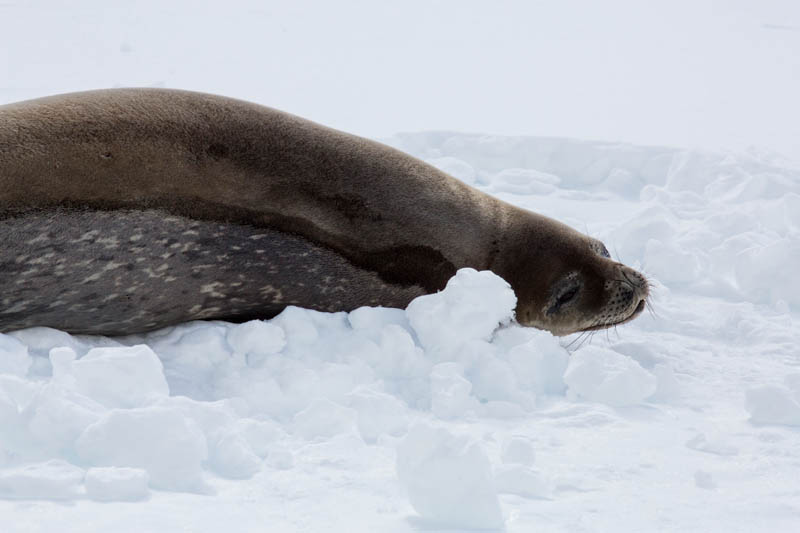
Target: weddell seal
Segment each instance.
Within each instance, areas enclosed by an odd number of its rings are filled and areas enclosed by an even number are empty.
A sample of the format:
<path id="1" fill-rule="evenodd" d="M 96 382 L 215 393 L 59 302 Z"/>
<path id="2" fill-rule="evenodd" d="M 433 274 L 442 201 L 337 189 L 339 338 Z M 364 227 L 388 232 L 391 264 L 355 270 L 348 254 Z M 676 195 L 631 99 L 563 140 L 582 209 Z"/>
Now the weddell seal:
<path id="1" fill-rule="evenodd" d="M 273 109 L 225 97 L 175 90 L 151 89 L 111 89 L 54 96 L 0 106 L 0 332 L 43 325 L 75 333 L 116 335 L 140 332 L 195 319 L 243 320 L 272 317 L 290 304 L 323 311 L 347 311 L 362 306 L 404 307 L 415 297 L 440 290 L 459 267 L 492 270 L 511 284 L 518 298 L 517 321 L 561 335 L 628 322 L 642 311 L 649 291 L 645 277 L 610 258 L 604 244 L 549 218 L 520 209 L 468 186 L 425 163 L 382 144 L 340 132 Z"/>

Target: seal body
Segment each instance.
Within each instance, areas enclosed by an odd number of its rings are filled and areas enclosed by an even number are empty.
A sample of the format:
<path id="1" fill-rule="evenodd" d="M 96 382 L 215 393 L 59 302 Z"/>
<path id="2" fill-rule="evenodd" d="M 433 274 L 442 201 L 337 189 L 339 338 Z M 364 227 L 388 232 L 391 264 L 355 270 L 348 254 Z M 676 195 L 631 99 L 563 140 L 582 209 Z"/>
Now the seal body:
<path id="1" fill-rule="evenodd" d="M 638 315 L 647 296 L 647 283 L 642 275 L 609 259 L 602 244 L 551 219 L 512 206 L 480 192 L 402 152 L 270 108 L 213 95 L 163 89 L 115 89 L 63 95 L 0 106 L 0 331 L 44 325 L 76 333 L 117 335 L 145 331 L 193 319 L 241 320 L 272 317 L 289 304 L 325 311 L 351 310 L 364 305 L 403 307 L 416 296 L 440 290 L 459 267 L 491 269 L 511 283 L 518 296 L 517 320 L 560 334 L 612 325 Z"/>

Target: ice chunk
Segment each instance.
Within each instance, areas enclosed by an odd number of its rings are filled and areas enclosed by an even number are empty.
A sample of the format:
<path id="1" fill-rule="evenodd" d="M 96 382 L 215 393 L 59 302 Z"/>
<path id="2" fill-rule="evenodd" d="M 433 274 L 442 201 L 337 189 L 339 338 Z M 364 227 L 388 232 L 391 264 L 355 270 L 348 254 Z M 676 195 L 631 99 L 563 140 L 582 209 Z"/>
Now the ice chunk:
<path id="1" fill-rule="evenodd" d="M 61 351 L 55 350 L 51 351 L 51 358 L 57 377 L 68 373 L 75 378 L 75 389 L 82 394 L 108 407 L 122 407 L 127 408 L 144 406 L 159 398 L 168 396 L 169 388 L 164 375 L 163 365 L 157 355 L 147 345 L 137 345 L 130 347 L 115 347 L 93 348 L 83 357 L 70 363 Z"/>
<path id="2" fill-rule="evenodd" d="M 397 470 L 399 478 L 407 490 L 411 504 L 423 519 L 438 527 L 476 529 L 501 528 L 504 522 L 494 484 L 491 466 L 484 450 L 479 444 L 465 437 L 457 437 L 443 428 L 434 428 L 424 424 L 419 424 L 412 427 L 408 434 L 400 443 L 397 450 Z"/>
<path id="3" fill-rule="evenodd" d="M 348 405 L 356 411 L 358 428 L 363 439 L 368 442 L 375 442 L 381 434 L 400 435 L 406 431 L 408 423 L 407 407 L 394 396 L 387 394 L 366 386 L 361 386 L 347 396 Z"/>
<path id="4" fill-rule="evenodd" d="M 221 476 L 233 479 L 249 479 L 261 469 L 261 460 L 254 452 L 245 437 L 239 431 L 223 431 L 212 440 L 209 452 L 209 464 Z"/>
<path id="5" fill-rule="evenodd" d="M 568 396 L 575 398 L 582 398 L 616 407 L 628 406 L 640 403 L 655 393 L 657 386 L 657 378 L 644 369 L 634 360 L 609 349 L 588 345 L 572 354 L 564 379 L 568 387 Z"/>
<path id="6" fill-rule="evenodd" d="M 374 341 L 379 341 L 381 332 L 385 326 L 394 325 L 404 329 L 409 327 L 408 320 L 404 310 L 400 309 L 379 307 L 361 307 L 356 309 L 348 314 L 348 321 L 353 329 L 359 333 Z"/>
<path id="7" fill-rule="evenodd" d="M 277 325 L 259 320 L 254 320 L 239 324 L 231 327 L 227 334 L 227 339 L 228 343 L 234 351 L 246 354 L 251 354 L 259 356 L 267 355 L 280 352 L 286 344 L 284 330 Z"/>
<path id="8" fill-rule="evenodd" d="M 230 370 L 236 360 L 231 357 L 231 351 L 226 339 L 227 327 L 217 323 L 190 322 L 176 327 L 165 334 L 156 335 L 147 339 L 147 343 L 163 362 L 165 369 L 165 374 L 169 376 L 169 393 L 188 396 L 197 399 L 213 399 L 208 390 L 213 387 L 220 374 Z M 244 358 L 240 358 L 241 367 L 245 365 Z"/>
<path id="9" fill-rule="evenodd" d="M 266 457 L 275 442 L 286 437 L 286 433 L 281 426 L 274 422 L 249 419 L 240 419 L 236 425 L 238 429 L 246 440 L 255 454 L 262 458 Z"/>
<path id="10" fill-rule="evenodd" d="M 17 499 L 51 499 L 60 500 L 71 499 L 81 496 L 84 473 L 83 469 L 59 459 L 42 463 L 30 464 L 0 471 L 0 498 Z"/>
<path id="11" fill-rule="evenodd" d="M 448 282 L 443 291 L 414 299 L 406 309 L 407 316 L 423 347 L 448 351 L 455 349 L 466 341 L 476 339 L 488 340 L 499 325 L 512 319 L 516 302 L 516 298 L 509 284 L 504 280 L 490 271 L 479 271 L 469 268 L 460 269 Z"/>
<path id="12" fill-rule="evenodd" d="M 464 369 L 459 363 L 450 362 L 437 364 L 433 369 L 430 376 L 431 390 L 431 409 L 436 416 L 445 419 L 462 417 L 469 411 L 477 412 L 479 406 L 476 398 L 471 395 L 472 385 L 463 375 Z"/>
<path id="13" fill-rule="evenodd" d="M 85 485 L 86 495 L 91 499 L 98 501 L 139 501 L 147 499 L 150 493 L 148 486 L 149 477 L 146 471 L 138 468 L 112 467 L 95 467 L 88 470 L 85 477 Z"/>
<path id="14" fill-rule="evenodd" d="M 468 346 L 478 354 L 474 363 L 466 374 L 472 383 L 473 395 L 482 401 L 513 401 L 517 399 L 519 387 L 515 372 L 510 364 L 499 357 L 497 352 L 492 345 L 483 341 L 471 341 Z"/>
<path id="15" fill-rule="evenodd" d="M 562 394 L 565 389 L 564 376 L 569 360 L 569 354 L 549 332 L 537 331 L 536 335 L 525 343 L 513 347 L 508 353 L 508 360 L 520 385 L 531 390 L 534 394 Z"/>
<path id="16" fill-rule="evenodd" d="M 179 410 L 155 406 L 123 410 L 113 410 L 97 422 L 88 427 L 78 439 L 76 445 L 77 452 L 82 459 L 95 466 L 122 466 L 142 468 L 148 472 L 153 487 L 169 490 L 202 491 L 205 487 L 202 477 L 202 463 L 208 456 L 206 438 L 194 422 L 180 414 Z"/>
<path id="17" fill-rule="evenodd" d="M 28 347 L 14 337 L 0 333 L 0 374 L 9 374 L 21 377 L 25 377 L 32 363 L 31 357 L 28 352 Z"/>
<path id="18" fill-rule="evenodd" d="M 290 346 L 305 346 L 313 344 L 319 337 L 319 332 L 314 324 L 309 318 L 310 311 L 293 306 L 287 306 L 279 315 L 273 319 L 273 324 L 280 327 L 285 331 L 287 342 Z"/>
<path id="19" fill-rule="evenodd" d="M 784 387 L 767 385 L 752 388 L 746 391 L 745 407 L 751 416 L 751 422 L 762 424 L 770 424 L 800 426 L 800 403 L 791 390 Z"/>
<path id="20" fill-rule="evenodd" d="M 22 419 L 27 423 L 28 438 L 33 438 L 27 443 L 27 448 L 48 450 L 52 452 L 71 449 L 75 441 L 87 427 L 98 420 L 106 410 L 96 402 L 58 383 L 50 383 L 40 389 L 21 412 Z"/>

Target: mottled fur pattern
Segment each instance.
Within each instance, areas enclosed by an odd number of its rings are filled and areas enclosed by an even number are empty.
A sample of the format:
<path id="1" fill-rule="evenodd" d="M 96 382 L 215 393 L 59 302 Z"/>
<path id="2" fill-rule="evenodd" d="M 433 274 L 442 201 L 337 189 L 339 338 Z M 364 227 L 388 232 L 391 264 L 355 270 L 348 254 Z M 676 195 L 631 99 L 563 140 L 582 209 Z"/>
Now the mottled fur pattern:
<path id="1" fill-rule="evenodd" d="M 459 267 L 491 269 L 509 281 L 519 296 L 517 315 L 520 322 L 563 334 L 593 326 L 612 298 L 605 281 L 622 279 L 623 266 L 597 254 L 597 242 L 553 220 L 520 209 L 475 190 L 419 160 L 381 144 L 340 132 L 276 110 L 224 97 L 182 91 L 155 89 L 117 89 L 63 95 L 0 106 L 0 229 L 3 270 L 0 331 L 40 324 L 77 332 L 116 334 L 147 330 L 195 318 L 240 319 L 271 316 L 290 303 L 322 310 L 349 310 L 362 305 L 404 306 L 415 296 L 440 290 Z M 567 272 L 579 272 L 581 293 L 546 317 L 540 311 Z M 264 253 L 232 249 L 261 234 L 268 235 Z M 646 295 L 646 286 L 636 289 L 630 312 Z M 130 291 L 130 306 L 117 302 L 119 290 Z M 141 227 L 141 244 L 129 244 L 134 227 Z M 182 238 L 187 230 L 202 234 L 196 240 Z M 103 247 L 114 241 L 123 247 L 114 252 Z M 202 253 L 221 257 L 209 263 Z M 207 266 L 202 276 L 195 276 L 198 266 Z"/>

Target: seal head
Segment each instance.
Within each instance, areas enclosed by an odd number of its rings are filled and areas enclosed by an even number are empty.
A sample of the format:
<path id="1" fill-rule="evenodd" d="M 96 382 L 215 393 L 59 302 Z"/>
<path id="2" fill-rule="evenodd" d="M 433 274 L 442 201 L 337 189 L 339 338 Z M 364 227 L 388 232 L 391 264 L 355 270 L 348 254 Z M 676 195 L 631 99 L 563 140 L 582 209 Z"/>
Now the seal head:
<path id="1" fill-rule="evenodd" d="M 621 263 L 612 260 L 606 247 L 601 241 L 582 234 L 556 221 L 542 216 L 526 213 L 513 224 L 514 234 L 507 245 L 519 252 L 518 257 L 526 257 L 525 261 L 500 262 L 494 269 L 514 286 L 518 299 L 516 317 L 520 324 L 550 331 L 555 335 L 567 335 L 576 332 L 598 330 L 622 324 L 635 318 L 644 310 L 649 293 L 649 284 L 644 275 Z"/>

